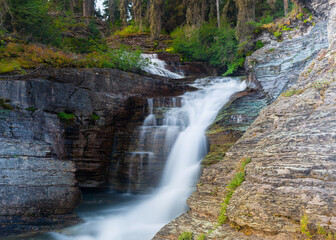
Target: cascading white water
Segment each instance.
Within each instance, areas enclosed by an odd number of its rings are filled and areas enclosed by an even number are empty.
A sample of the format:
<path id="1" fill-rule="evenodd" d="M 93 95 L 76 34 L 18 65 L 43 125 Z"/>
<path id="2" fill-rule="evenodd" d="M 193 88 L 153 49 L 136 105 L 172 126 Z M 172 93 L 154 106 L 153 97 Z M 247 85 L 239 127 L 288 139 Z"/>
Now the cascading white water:
<path id="1" fill-rule="evenodd" d="M 184 78 L 184 76 L 182 72 L 178 73 L 175 73 L 166 69 L 166 65 L 168 65 L 163 61 L 159 59 L 157 54 L 142 54 L 142 57 L 150 60 L 150 64 L 147 66 L 143 68 L 143 70 L 149 73 L 156 75 L 164 76 L 175 79 L 179 79 Z"/>
<path id="2" fill-rule="evenodd" d="M 246 84 L 231 78 L 216 77 L 197 80 L 193 86 L 198 87 L 198 91 L 185 93 L 182 97 L 182 108 L 173 108 L 166 112 L 161 128 L 165 129 L 166 143 L 172 147 L 168 157 L 160 185 L 157 190 L 138 201 L 114 214 L 107 214 L 86 219 L 84 224 L 68 229 L 66 233 L 60 234 L 52 233 L 54 238 L 62 240 L 146 240 L 151 239 L 160 228 L 187 210 L 186 200 L 190 195 L 197 181 L 200 169 L 200 163 L 207 151 L 205 132 L 208 126 L 212 123 L 221 107 L 228 102 L 231 95 L 246 88 Z M 150 103 L 150 114 L 145 121 L 148 126 L 154 126 L 156 123 L 151 115 L 155 115 L 154 114 Z"/>

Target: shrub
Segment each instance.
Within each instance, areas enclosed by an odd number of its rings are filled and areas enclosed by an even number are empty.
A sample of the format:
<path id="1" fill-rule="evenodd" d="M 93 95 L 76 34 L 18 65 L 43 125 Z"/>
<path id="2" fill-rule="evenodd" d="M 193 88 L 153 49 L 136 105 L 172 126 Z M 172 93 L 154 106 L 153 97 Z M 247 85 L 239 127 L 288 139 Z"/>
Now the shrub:
<path id="1" fill-rule="evenodd" d="M 194 238 L 193 233 L 189 232 L 183 232 L 183 233 L 179 235 L 178 240 L 193 240 Z"/>
<path id="2" fill-rule="evenodd" d="M 287 91 L 283 93 L 282 92 L 282 96 L 287 97 L 285 98 L 290 97 L 294 95 L 298 95 L 304 92 L 304 90 L 295 89 L 291 89 Z"/>
<path id="3" fill-rule="evenodd" d="M 172 43 L 172 49 L 176 52 L 182 54 L 182 58 L 185 62 L 190 60 L 207 62 L 213 66 L 228 69 L 230 65 L 231 65 L 239 59 L 237 52 L 238 52 L 238 42 L 235 36 L 235 31 L 229 26 L 224 26 L 219 31 L 215 24 L 211 23 L 205 23 L 200 27 L 192 27 L 188 26 L 176 28 L 171 35 L 173 40 Z"/>
<path id="4" fill-rule="evenodd" d="M 114 35 L 123 36 L 133 35 L 138 34 L 149 33 L 149 28 L 147 27 L 143 29 L 141 29 L 138 25 L 134 24 L 132 24 L 120 30 L 115 31 L 114 34 Z"/>
<path id="5" fill-rule="evenodd" d="M 125 47 L 118 49 L 110 49 L 105 52 L 94 52 L 86 55 L 84 59 L 80 61 L 79 65 L 86 67 L 111 68 L 115 68 L 120 69 L 125 71 L 134 70 L 138 70 L 147 65 L 148 65 L 149 61 L 148 59 L 144 59 L 141 55 L 142 52 L 140 50 L 132 51 Z"/>
<path id="6" fill-rule="evenodd" d="M 74 114 L 70 114 L 63 112 L 59 112 L 61 113 L 57 113 L 59 114 L 57 115 L 59 119 L 64 120 L 73 120 L 75 119 L 75 115 Z"/>
<path id="7" fill-rule="evenodd" d="M 36 68 L 42 65 L 58 68 L 69 67 L 85 67 L 108 68 L 117 68 L 125 71 L 134 70 L 138 70 L 149 64 L 149 60 L 141 57 L 142 52 L 138 50 L 134 51 L 122 46 L 120 49 L 106 49 L 105 51 L 98 49 L 91 53 L 84 55 L 78 55 L 67 53 L 63 51 L 58 51 L 36 45 L 10 42 L 7 45 L 0 47 L 0 69 L 0 73 L 6 73 L 14 71 L 22 71 L 26 69 Z"/>

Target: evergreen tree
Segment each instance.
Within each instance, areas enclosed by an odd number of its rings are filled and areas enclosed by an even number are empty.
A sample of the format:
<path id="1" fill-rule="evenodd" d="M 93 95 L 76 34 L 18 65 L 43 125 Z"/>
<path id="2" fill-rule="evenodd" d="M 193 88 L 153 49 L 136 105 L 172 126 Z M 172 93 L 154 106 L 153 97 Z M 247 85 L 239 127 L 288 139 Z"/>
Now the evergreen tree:
<path id="1" fill-rule="evenodd" d="M 157 39 L 161 31 L 162 23 L 162 14 L 163 0 L 151 0 L 150 7 L 150 27 L 152 38 Z"/>

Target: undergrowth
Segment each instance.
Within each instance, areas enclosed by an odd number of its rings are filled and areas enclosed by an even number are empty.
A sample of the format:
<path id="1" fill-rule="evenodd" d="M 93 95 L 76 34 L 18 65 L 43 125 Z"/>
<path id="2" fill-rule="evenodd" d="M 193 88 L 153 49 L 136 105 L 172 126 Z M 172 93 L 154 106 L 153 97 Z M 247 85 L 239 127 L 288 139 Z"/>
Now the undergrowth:
<path id="1" fill-rule="evenodd" d="M 213 229 L 209 230 L 207 234 L 202 234 L 197 237 L 197 240 L 202 240 L 206 239 L 207 235 L 210 234 L 217 228 L 221 225 L 225 223 L 227 219 L 226 211 L 230 201 L 235 191 L 242 183 L 245 179 L 246 172 L 245 168 L 247 164 L 251 163 L 251 158 L 247 157 L 242 159 L 240 164 L 238 168 L 236 169 L 236 173 L 227 185 L 226 187 L 227 191 L 221 205 L 221 208 L 217 223 L 214 227 Z M 194 237 L 193 233 L 189 232 L 183 232 L 178 238 L 178 240 L 185 240 L 194 239 Z"/>
<path id="2" fill-rule="evenodd" d="M 300 232 L 303 238 L 303 240 L 336 240 L 336 234 L 330 231 L 328 231 L 319 224 L 318 223 L 317 230 L 313 231 L 310 229 L 309 228 L 309 220 L 307 214 L 303 215 L 300 221 Z"/>
<path id="3" fill-rule="evenodd" d="M 140 50 L 131 50 L 125 46 L 118 49 L 108 49 L 104 51 L 97 49 L 95 51 L 88 54 L 76 54 L 58 50 L 54 50 L 44 46 L 33 44 L 27 44 L 19 42 L 9 42 L 9 43 L 0 47 L 0 74 L 14 72 L 12 71 L 23 73 L 28 69 L 33 69 L 41 66 L 45 66 L 57 68 L 75 67 L 84 68 L 109 68 L 120 69 L 125 71 L 134 70 L 138 70 L 149 64 L 149 60 L 142 58 Z"/>
<path id="4" fill-rule="evenodd" d="M 251 162 L 251 159 L 249 158 L 245 158 L 241 164 L 235 175 L 228 184 L 226 188 L 227 188 L 227 192 L 224 199 L 223 200 L 221 209 L 220 214 L 218 218 L 218 225 L 222 225 L 227 220 L 226 211 L 233 194 L 235 191 L 242 183 L 245 179 L 245 173 L 246 175 L 245 169 L 246 165 Z"/>

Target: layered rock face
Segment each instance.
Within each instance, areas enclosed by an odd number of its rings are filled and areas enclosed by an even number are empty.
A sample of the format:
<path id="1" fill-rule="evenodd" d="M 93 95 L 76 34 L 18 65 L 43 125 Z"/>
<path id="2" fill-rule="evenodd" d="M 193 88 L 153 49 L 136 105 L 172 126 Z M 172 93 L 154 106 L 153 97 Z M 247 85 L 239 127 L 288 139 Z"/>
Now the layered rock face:
<path id="1" fill-rule="evenodd" d="M 110 165 L 116 134 L 121 132 L 125 135 L 130 135 L 138 124 L 139 126 L 147 112 L 144 107 L 147 97 L 182 94 L 185 88 L 170 84 L 165 78 L 157 78 L 114 70 L 94 69 L 48 69 L 32 76 L 28 76 L 23 79 L 12 77 L 5 78 L 0 81 L 0 142 L 0 188 L 0 236 L 31 231 L 38 225 L 67 224 L 71 223 L 75 220 L 74 216 L 68 215 L 81 202 L 81 193 L 79 187 L 103 187 L 107 183 Z M 63 112 L 70 114 L 70 119 L 60 119 L 57 114 Z M 130 140 L 126 139 L 118 144 L 128 145 Z"/>
<path id="2" fill-rule="evenodd" d="M 178 235 L 185 231 L 193 232 L 195 236 L 202 233 L 206 234 L 208 239 L 301 239 L 300 233 L 300 220 L 307 215 L 309 229 L 313 232 L 319 225 L 328 231 L 336 231 L 336 163 L 335 159 L 336 131 L 334 125 L 335 120 L 336 84 L 334 39 L 329 50 L 322 50 L 316 57 L 300 74 L 298 79 L 292 78 L 292 67 L 288 61 L 286 67 L 289 78 L 283 72 L 281 79 L 293 86 L 262 111 L 256 121 L 251 125 L 243 136 L 226 154 L 222 161 L 204 169 L 196 191 L 188 201 L 190 211 L 166 225 L 153 239 L 176 239 Z M 245 181 L 237 188 L 229 202 L 226 212 L 227 219 L 231 226 L 241 231 L 236 231 L 227 224 L 217 226 L 217 221 L 221 208 L 221 204 L 227 193 L 227 185 L 235 175 L 241 160 L 250 157 L 251 161 L 246 167 Z M 282 92 L 274 88 L 278 83 L 267 76 L 263 79 L 263 74 L 258 75 L 258 71 L 256 66 L 256 75 L 261 77 L 260 83 L 263 89 L 275 98 Z M 331 25 L 336 15 L 333 11 L 330 17 L 329 34 L 334 34 L 335 25 Z M 293 49 L 298 52 L 306 50 Z M 266 81 L 266 77 L 270 80 L 272 84 Z M 324 6 L 323 9 L 327 9 L 331 6 Z M 322 9 L 322 5 L 318 5 L 318 9 Z M 326 35 L 321 38 L 325 42 Z M 285 47 L 279 43 L 280 49 Z M 286 90 L 286 84 L 281 88 Z M 318 41 L 313 39 L 305 41 Z M 272 57 L 268 54 L 266 58 Z"/>
<path id="3" fill-rule="evenodd" d="M 265 47 L 258 50 L 246 59 L 245 67 L 248 75 L 248 81 L 251 87 L 262 90 L 268 94 L 271 98 L 275 99 L 286 89 L 295 83 L 299 75 L 306 66 L 307 66 L 320 50 L 328 47 L 327 21 L 321 21 L 314 26 L 308 34 L 292 39 L 288 39 L 281 42 L 273 42 Z"/>

